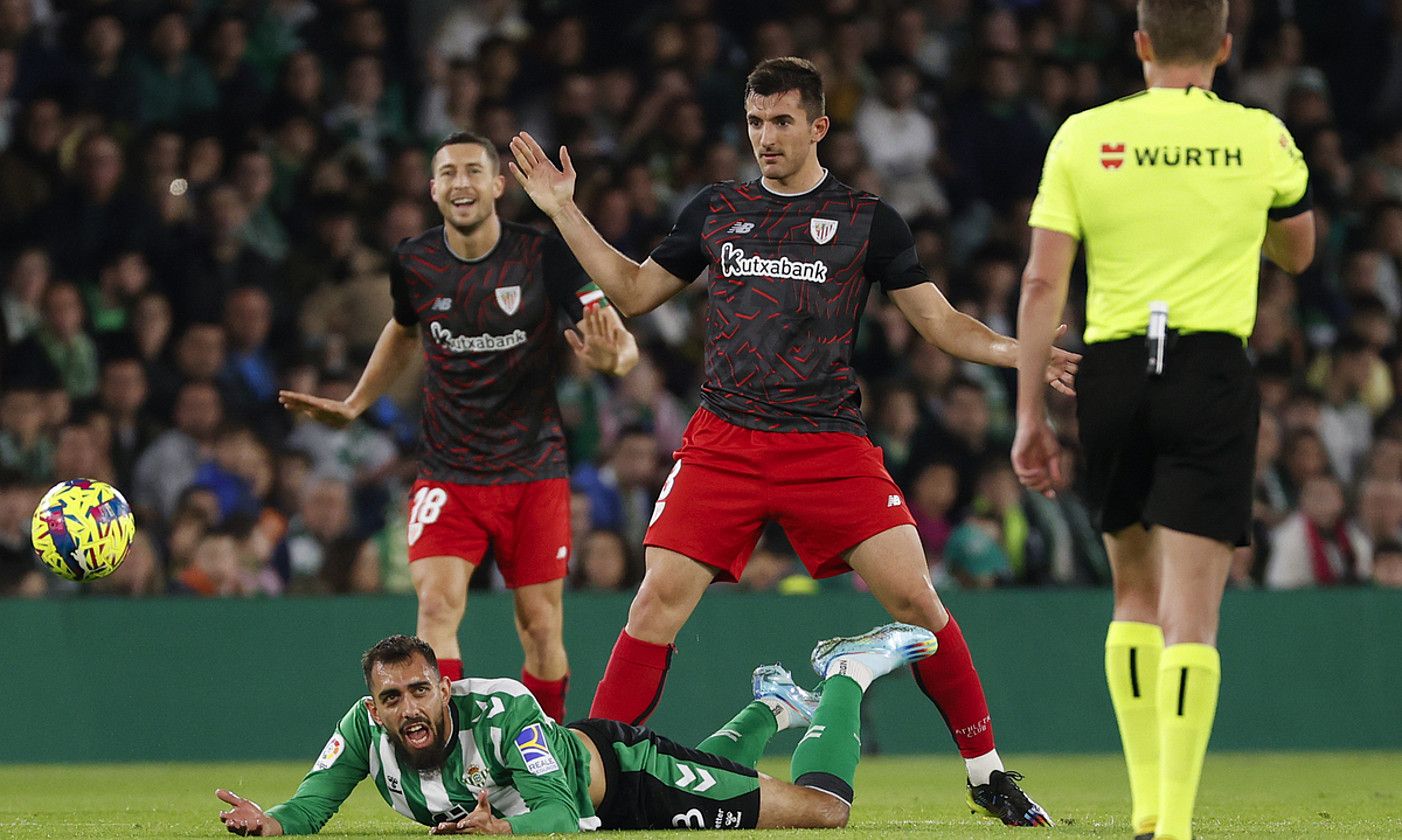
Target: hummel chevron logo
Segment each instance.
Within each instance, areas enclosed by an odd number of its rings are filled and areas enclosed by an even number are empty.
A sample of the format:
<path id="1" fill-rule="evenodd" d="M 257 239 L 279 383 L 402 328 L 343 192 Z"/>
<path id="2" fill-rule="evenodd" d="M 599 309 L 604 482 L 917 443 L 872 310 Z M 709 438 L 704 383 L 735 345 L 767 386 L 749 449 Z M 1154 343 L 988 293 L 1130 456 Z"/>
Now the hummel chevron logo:
<path id="1" fill-rule="evenodd" d="M 716 779 L 703 767 L 697 767 L 694 773 L 688 765 L 677 764 L 680 774 L 677 781 L 677 785 L 684 789 L 688 788 L 698 777 L 701 783 L 690 789 L 694 792 L 703 792 L 716 785 Z"/>
<path id="2" fill-rule="evenodd" d="M 815 725 L 808 729 L 800 740 L 800 743 L 811 738 L 821 738 L 825 730 L 825 725 Z"/>

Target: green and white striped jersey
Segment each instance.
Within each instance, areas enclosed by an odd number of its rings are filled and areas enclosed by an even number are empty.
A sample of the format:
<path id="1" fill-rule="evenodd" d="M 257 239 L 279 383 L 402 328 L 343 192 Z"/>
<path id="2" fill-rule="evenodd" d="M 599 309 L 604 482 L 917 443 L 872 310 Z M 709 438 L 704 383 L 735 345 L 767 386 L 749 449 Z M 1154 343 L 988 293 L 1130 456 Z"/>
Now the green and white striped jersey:
<path id="1" fill-rule="evenodd" d="M 522 683 L 508 679 L 465 679 L 452 683 L 452 747 L 439 771 L 417 771 L 399 761 L 395 746 L 384 729 L 372 720 L 363 697 L 350 708 L 292 798 L 268 810 L 288 834 L 311 834 L 319 831 L 363 778 L 371 777 L 384 800 L 399 813 L 424 825 L 464 818 L 477 807 L 477 792 L 485 790 L 495 816 L 508 820 L 517 834 L 576 832 L 600 827 L 589 797 L 589 753 L 575 735 L 548 717 Z"/>

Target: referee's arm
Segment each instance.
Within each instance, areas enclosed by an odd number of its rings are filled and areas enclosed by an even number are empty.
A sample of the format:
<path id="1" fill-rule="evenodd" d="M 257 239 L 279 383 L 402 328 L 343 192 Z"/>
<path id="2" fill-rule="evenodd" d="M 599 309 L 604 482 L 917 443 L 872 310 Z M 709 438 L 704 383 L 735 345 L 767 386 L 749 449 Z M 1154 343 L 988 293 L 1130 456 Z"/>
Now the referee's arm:
<path id="1" fill-rule="evenodd" d="M 1304 272 L 1311 264 L 1315 255 L 1316 235 L 1314 211 L 1308 211 L 1282 219 L 1270 219 L 1262 249 L 1266 257 L 1288 273 L 1297 275 Z"/>
<path id="2" fill-rule="evenodd" d="M 1018 364 L 1017 431 L 1012 454 L 1013 466 L 1021 482 L 1031 490 L 1051 496 L 1062 481 L 1059 464 L 1060 452 L 1055 433 L 1046 419 L 1043 377 L 1068 293 L 1069 279 L 1079 245 L 1075 238 L 1066 233 L 1034 227 L 1032 231 L 1031 254 L 1023 276 L 1018 315 Z"/>

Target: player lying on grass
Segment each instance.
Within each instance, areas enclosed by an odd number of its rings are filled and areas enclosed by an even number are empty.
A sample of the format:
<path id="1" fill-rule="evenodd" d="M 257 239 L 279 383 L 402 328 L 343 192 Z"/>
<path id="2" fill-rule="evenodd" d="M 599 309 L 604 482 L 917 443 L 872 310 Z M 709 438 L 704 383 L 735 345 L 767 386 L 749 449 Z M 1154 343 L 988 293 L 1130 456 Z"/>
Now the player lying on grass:
<path id="1" fill-rule="evenodd" d="M 546 716 L 524 686 L 511 679 L 448 679 L 440 674 L 432 649 L 416 637 L 390 636 L 369 649 L 361 659 L 369 695 L 352 705 L 292 799 L 267 810 L 225 789 L 216 794 L 232 807 L 219 816 L 230 833 L 253 836 L 318 833 L 362 779 L 371 777 L 384 800 L 404 816 L 431 827 L 432 834 L 531 834 L 603 829 L 722 829 L 843 827 L 848 819 L 859 752 L 859 704 L 873 679 L 934 654 L 937 644 L 933 632 L 912 625 L 890 624 L 856 637 L 831 639 L 815 646 L 810 663 L 824 680 L 813 694 L 799 688 L 782 666 L 763 666 L 754 672 L 754 701 L 693 750 L 643 728 L 601 719 L 584 719 L 565 727 Z M 759 773 L 753 768 L 771 737 L 780 729 L 808 726 L 792 757 L 792 785 Z"/>

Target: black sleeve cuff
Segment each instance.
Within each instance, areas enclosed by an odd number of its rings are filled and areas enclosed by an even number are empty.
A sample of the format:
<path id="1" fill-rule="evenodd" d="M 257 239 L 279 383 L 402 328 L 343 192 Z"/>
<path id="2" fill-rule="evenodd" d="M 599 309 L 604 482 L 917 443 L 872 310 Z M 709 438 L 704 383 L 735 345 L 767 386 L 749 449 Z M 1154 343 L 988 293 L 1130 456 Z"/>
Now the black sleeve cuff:
<path id="1" fill-rule="evenodd" d="M 1269 209 L 1268 214 L 1269 220 L 1280 221 L 1300 215 L 1313 209 L 1312 184 L 1307 184 L 1306 189 L 1300 200 L 1294 204 L 1287 207 Z"/>

